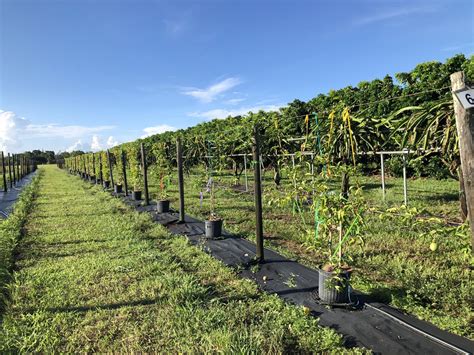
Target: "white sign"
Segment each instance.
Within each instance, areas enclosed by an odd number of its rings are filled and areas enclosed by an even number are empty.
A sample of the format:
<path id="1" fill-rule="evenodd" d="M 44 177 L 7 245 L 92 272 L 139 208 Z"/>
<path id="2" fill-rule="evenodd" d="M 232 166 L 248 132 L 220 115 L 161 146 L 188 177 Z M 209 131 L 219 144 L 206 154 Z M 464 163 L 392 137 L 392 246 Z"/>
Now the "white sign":
<path id="1" fill-rule="evenodd" d="M 455 93 L 464 108 L 465 109 L 474 108 L 474 89 L 465 89 L 467 90 L 460 91 Z"/>

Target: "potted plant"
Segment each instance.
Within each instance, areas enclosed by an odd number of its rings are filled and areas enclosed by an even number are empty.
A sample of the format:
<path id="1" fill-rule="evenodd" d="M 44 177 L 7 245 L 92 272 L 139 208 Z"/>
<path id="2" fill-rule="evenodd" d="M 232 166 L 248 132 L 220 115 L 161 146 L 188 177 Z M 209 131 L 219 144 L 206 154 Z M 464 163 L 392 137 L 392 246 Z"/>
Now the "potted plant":
<path id="1" fill-rule="evenodd" d="M 101 152 L 98 154 L 101 154 L 102 158 L 102 163 L 103 183 L 103 187 L 106 189 L 110 188 L 110 171 L 107 160 L 107 156 L 105 152 Z"/>
<path id="2" fill-rule="evenodd" d="M 318 291 L 321 301 L 330 305 L 339 304 L 346 304 L 350 302 L 350 293 L 349 283 L 352 270 L 350 264 L 352 260 L 347 250 L 347 245 L 357 242 L 363 243 L 360 233 L 363 223 L 362 212 L 363 200 L 361 194 L 361 188 L 356 186 L 350 187 L 350 198 L 346 198 L 344 194 L 331 191 L 326 183 L 323 182 L 318 184 L 317 190 L 319 195 L 317 201 L 313 202 L 313 207 L 318 217 L 316 223 L 318 242 L 327 258 L 327 262 L 323 265 L 319 271 Z M 347 171 L 342 171 L 342 175 L 347 173 Z"/>
<path id="3" fill-rule="evenodd" d="M 222 227 L 223 221 L 216 212 L 215 184 L 213 175 L 212 174 L 212 156 L 213 155 L 209 154 L 209 176 L 206 187 L 206 192 L 210 193 L 210 211 L 209 216 L 207 220 L 205 220 L 205 234 L 206 238 L 217 238 L 221 236 L 222 232 Z M 219 163 L 219 167 L 223 166 Z M 216 152 L 212 154 L 218 154 Z"/>
<path id="4" fill-rule="evenodd" d="M 221 236 L 223 220 L 218 216 L 215 210 L 215 188 L 214 181 L 212 177 L 210 177 L 207 184 L 207 190 L 210 194 L 210 205 L 211 203 L 210 213 L 208 218 L 205 222 L 205 234 L 206 238 L 216 238 Z"/>
<path id="5" fill-rule="evenodd" d="M 171 159 L 168 158 L 167 151 L 167 146 L 165 142 L 158 142 L 152 145 L 152 150 L 153 154 L 156 160 L 156 163 L 153 168 L 153 172 L 159 182 L 159 187 L 160 189 L 157 200 L 157 213 L 164 213 L 169 212 L 170 203 L 167 190 L 170 183 L 170 178 L 172 167 Z"/>
<path id="6" fill-rule="evenodd" d="M 127 155 L 130 165 L 130 181 L 132 185 L 133 189 L 131 195 L 132 195 L 132 199 L 138 201 L 142 199 L 143 178 L 139 159 L 137 157 L 137 150 L 132 146 Z"/>
<path id="7" fill-rule="evenodd" d="M 116 158 L 119 155 L 114 152 L 110 151 L 111 164 L 115 166 L 113 170 L 114 180 L 114 193 L 118 194 L 123 192 L 123 188 L 124 178 L 122 169 L 118 166 Z"/>

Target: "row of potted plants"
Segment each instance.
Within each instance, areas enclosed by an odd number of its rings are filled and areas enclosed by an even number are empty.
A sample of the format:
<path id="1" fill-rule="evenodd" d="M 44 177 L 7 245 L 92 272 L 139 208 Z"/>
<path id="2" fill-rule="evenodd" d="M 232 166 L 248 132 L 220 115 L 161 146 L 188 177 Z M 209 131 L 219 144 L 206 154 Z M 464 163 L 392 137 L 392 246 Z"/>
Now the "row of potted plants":
<path id="1" fill-rule="evenodd" d="M 286 192 L 292 196 L 284 196 L 285 200 L 295 202 L 310 209 L 316 217 L 314 231 L 315 235 L 310 242 L 326 255 L 327 261 L 320 269 L 319 294 L 322 301 L 331 304 L 347 302 L 349 297 L 349 280 L 352 270 L 350 266 L 351 262 L 350 256 L 346 251 L 346 245 L 361 240 L 360 233 L 363 220 L 360 210 L 363 204 L 359 188 L 351 188 L 350 195 L 345 184 L 340 193 L 335 193 L 330 186 L 327 171 L 322 171 L 317 183 L 313 176 L 302 172 L 301 166 L 297 164 L 289 174 L 294 180 L 294 189 Z M 168 189 L 174 164 L 170 157 L 170 146 L 165 142 L 154 142 L 150 150 L 153 161 L 150 171 L 159 183 L 159 189 L 157 207 L 158 212 L 167 212 L 169 208 Z M 219 158 L 218 152 L 210 150 L 208 155 L 210 159 L 207 163 L 206 187 L 205 192 L 209 194 L 210 204 L 210 211 L 209 216 L 205 223 L 206 237 L 216 237 L 220 235 L 222 230 L 222 220 L 218 215 L 216 209 L 217 202 L 215 196 L 215 170 L 219 171 L 227 163 Z M 143 187 L 143 172 L 141 168 L 139 150 L 137 145 L 126 145 L 127 162 L 129 169 L 128 178 L 132 187 L 132 198 L 140 200 Z M 336 167 L 332 167 L 332 177 L 337 175 L 345 177 L 352 173 L 351 168 L 346 161 Z M 119 168 L 115 168 L 113 172 L 116 192 L 118 192 L 118 186 L 122 186 L 123 180 Z M 103 164 L 102 171 L 105 181 L 109 181 L 111 174 L 108 167 Z M 105 154 L 101 158 L 102 162 L 106 161 L 105 153 L 98 153 Z M 114 160 L 113 166 L 117 167 L 117 161 Z M 327 161 L 323 156 L 321 164 Z M 352 153 L 348 148 L 345 153 Z M 301 233 L 308 233 L 308 228 Z M 113 157 L 119 157 L 116 152 Z"/>

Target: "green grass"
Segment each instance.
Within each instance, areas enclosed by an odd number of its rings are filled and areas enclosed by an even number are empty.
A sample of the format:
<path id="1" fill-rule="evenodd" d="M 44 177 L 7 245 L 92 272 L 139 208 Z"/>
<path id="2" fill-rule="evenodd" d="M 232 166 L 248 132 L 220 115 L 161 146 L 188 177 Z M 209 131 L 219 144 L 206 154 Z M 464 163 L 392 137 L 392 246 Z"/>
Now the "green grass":
<path id="1" fill-rule="evenodd" d="M 28 218 L 15 263 L 14 280 L 10 283 L 11 301 L 4 312 L 0 335 L 0 352 L 156 352 L 189 353 L 212 352 L 239 353 L 330 352 L 337 353 L 350 351 L 343 348 L 341 337 L 332 330 L 318 326 L 317 319 L 307 316 L 302 308 L 288 305 L 276 297 L 261 293 L 253 282 L 238 278 L 235 273 L 197 248 L 190 246 L 184 237 L 173 237 L 162 227 L 151 222 L 149 216 L 132 211 L 120 201 L 75 177 L 67 175 L 53 166 L 46 166 L 41 180 L 33 210 Z"/>
<path id="2" fill-rule="evenodd" d="M 384 202 L 380 185 L 380 177 L 359 177 L 367 203 L 365 214 L 364 246 L 349 246 L 347 252 L 353 257 L 353 286 L 357 289 L 370 294 L 377 299 L 391 304 L 435 324 L 441 328 L 474 339 L 474 333 L 471 322 L 474 291 L 471 264 L 472 258 L 468 226 L 459 227 L 457 231 L 447 223 L 459 222 L 458 182 L 453 180 L 409 179 L 408 187 L 409 211 L 402 209 L 390 214 L 379 213 L 403 204 L 403 182 L 401 178 L 386 178 L 387 192 Z M 305 210 L 302 214 L 307 225 L 306 229 L 299 214 L 293 212 L 291 206 L 279 206 L 268 203 L 272 197 L 284 195 L 291 183 L 284 179 L 281 187 L 276 189 L 268 172 L 264 184 L 264 232 L 267 245 L 310 266 L 316 267 L 326 262 L 320 246 L 315 240 L 312 232 L 314 223 L 312 212 Z M 216 185 L 217 212 L 224 220 L 224 227 L 251 240 L 255 238 L 254 194 L 238 192 L 231 187 L 235 182 L 233 176 L 215 176 Z M 199 191 L 205 191 L 205 177 L 200 169 L 194 169 L 185 178 L 186 212 L 200 218 L 207 218 L 210 209 L 209 194 L 205 193 L 202 209 L 199 203 Z M 173 207 L 177 207 L 178 193 L 174 177 L 170 192 Z M 153 197 L 158 192 L 158 184 L 150 175 L 150 189 Z M 417 223 L 431 216 L 440 216 L 441 222 Z M 429 247 L 433 240 L 439 244 L 437 252 L 432 252 Z M 339 183 L 334 180 L 333 185 L 336 191 L 339 187 Z M 245 184 L 242 177 L 240 183 Z"/>
<path id="3" fill-rule="evenodd" d="M 3 310 L 8 300 L 7 284 L 11 281 L 13 264 L 14 263 L 13 256 L 16 247 L 19 241 L 22 236 L 23 228 L 27 220 L 28 215 L 32 207 L 34 198 L 38 188 L 38 185 L 41 173 L 32 179 L 32 182 L 22 192 L 18 200 L 14 206 L 13 212 L 10 214 L 8 219 L 0 220 L 0 315 Z"/>

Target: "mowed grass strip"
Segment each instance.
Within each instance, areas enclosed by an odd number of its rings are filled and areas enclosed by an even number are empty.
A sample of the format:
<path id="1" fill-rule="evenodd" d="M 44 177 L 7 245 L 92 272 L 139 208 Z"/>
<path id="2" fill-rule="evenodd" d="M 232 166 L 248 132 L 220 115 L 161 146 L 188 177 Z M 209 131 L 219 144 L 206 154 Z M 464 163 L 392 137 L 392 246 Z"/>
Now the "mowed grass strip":
<path id="1" fill-rule="evenodd" d="M 332 330 L 318 326 L 317 320 L 305 314 L 304 309 L 286 304 L 276 297 L 261 293 L 251 281 L 240 279 L 230 270 L 200 250 L 189 245 L 184 237 L 171 237 L 163 227 L 153 224 L 147 215 L 134 213 L 120 201 L 92 186 L 51 166 L 44 168 L 34 209 L 25 227 L 26 234 L 19 245 L 14 280 L 11 284 L 12 301 L 6 308 L 0 334 L 0 352 L 99 352 L 130 351 L 195 352 L 252 352 L 263 353 L 304 352 L 362 352 L 358 349 L 343 349 L 341 337 Z"/>

